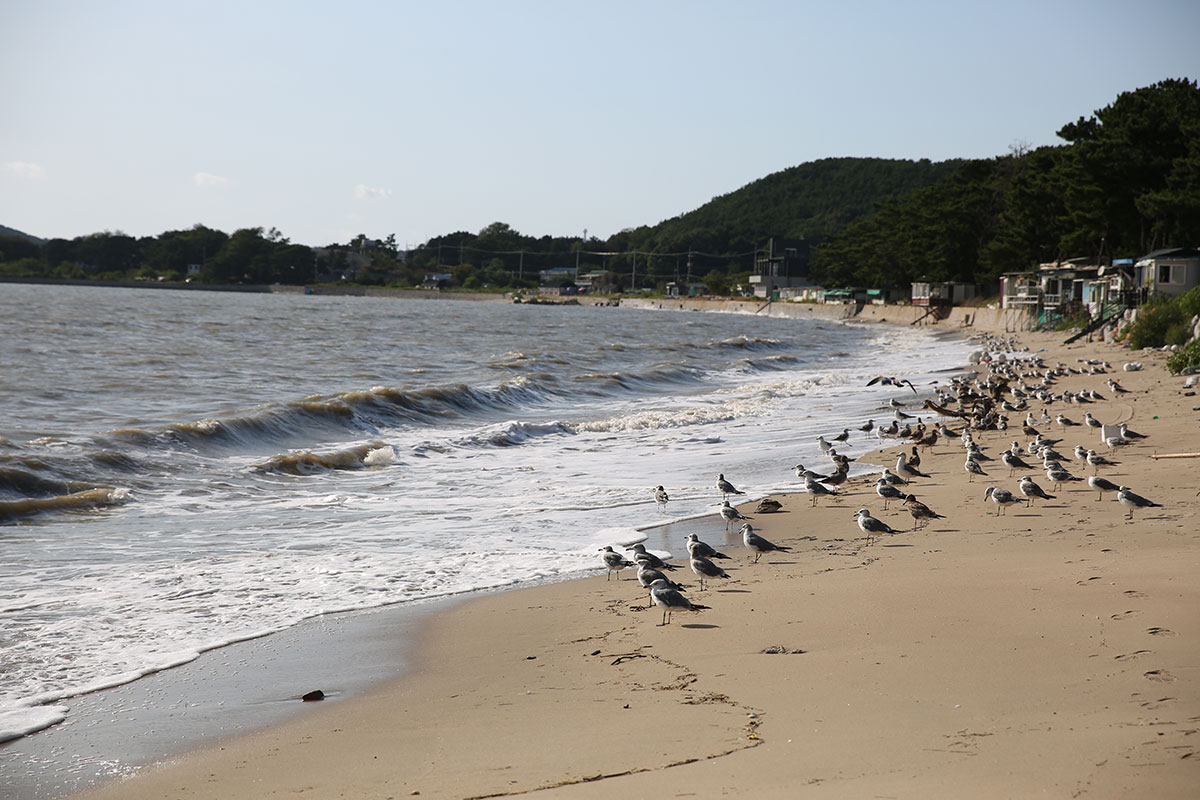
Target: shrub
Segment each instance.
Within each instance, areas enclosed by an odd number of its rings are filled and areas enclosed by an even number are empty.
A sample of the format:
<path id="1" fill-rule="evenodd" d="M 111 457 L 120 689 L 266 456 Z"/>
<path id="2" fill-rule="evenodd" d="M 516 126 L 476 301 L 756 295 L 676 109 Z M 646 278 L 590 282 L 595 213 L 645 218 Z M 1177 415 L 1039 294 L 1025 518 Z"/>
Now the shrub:
<path id="1" fill-rule="evenodd" d="M 1196 339 L 1169 356 L 1166 363 L 1167 367 L 1172 374 L 1179 374 L 1189 368 L 1200 369 L 1200 339 Z"/>
<path id="2" fill-rule="evenodd" d="M 1160 347 L 1167 343 L 1167 333 L 1174 326 L 1183 326 L 1187 321 L 1177 302 L 1166 302 L 1144 306 L 1130 333 L 1130 345 L 1134 350 L 1149 347 Z"/>

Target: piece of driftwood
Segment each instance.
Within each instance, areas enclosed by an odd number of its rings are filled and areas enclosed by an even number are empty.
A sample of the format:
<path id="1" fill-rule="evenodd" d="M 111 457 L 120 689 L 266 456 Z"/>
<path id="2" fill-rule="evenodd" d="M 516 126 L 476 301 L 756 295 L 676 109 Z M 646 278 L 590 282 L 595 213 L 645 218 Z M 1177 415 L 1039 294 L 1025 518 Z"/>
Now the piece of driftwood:
<path id="1" fill-rule="evenodd" d="M 1171 454 L 1152 454 L 1151 458 L 1157 459 L 1170 458 L 1200 458 L 1200 453 L 1173 453 Z"/>

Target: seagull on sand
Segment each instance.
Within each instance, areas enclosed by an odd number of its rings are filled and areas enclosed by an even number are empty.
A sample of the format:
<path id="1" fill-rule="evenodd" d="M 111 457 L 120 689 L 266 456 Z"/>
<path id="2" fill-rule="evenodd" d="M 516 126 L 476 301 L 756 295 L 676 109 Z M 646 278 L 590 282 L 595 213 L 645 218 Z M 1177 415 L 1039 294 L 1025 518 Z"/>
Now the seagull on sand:
<path id="1" fill-rule="evenodd" d="M 878 496 L 884 500 L 884 510 L 887 510 L 887 505 L 890 500 L 904 500 L 908 495 L 889 483 L 885 479 L 881 478 L 876 481 L 876 492 Z"/>
<path id="2" fill-rule="evenodd" d="M 726 523 L 727 532 L 732 522 L 736 520 L 747 520 L 752 518 L 742 515 L 740 511 L 730 505 L 726 499 L 720 509 L 720 513 Z"/>
<path id="3" fill-rule="evenodd" d="M 704 591 L 704 584 L 705 578 L 719 578 L 728 579 L 729 577 L 725 571 L 707 558 L 700 556 L 693 556 L 690 561 L 690 567 L 699 580 L 700 586 L 700 591 Z"/>
<path id="4" fill-rule="evenodd" d="M 917 500 L 916 495 L 909 495 L 904 499 L 904 504 L 917 524 L 917 528 L 923 528 L 930 520 L 937 519 L 944 519 L 944 516 L 936 513 L 925 504 Z"/>
<path id="5" fill-rule="evenodd" d="M 1090 412 L 1085 412 L 1084 417 L 1084 422 L 1091 428 L 1097 430 L 1101 429 L 1103 427 L 1103 423 L 1092 416 Z"/>
<path id="6" fill-rule="evenodd" d="M 691 558 L 700 557 L 710 559 L 729 559 L 730 557 L 723 553 L 719 552 L 708 544 L 700 540 L 696 534 L 692 533 L 687 535 L 686 546 Z"/>
<path id="7" fill-rule="evenodd" d="M 660 508 L 664 508 L 670 499 L 668 494 L 662 485 L 660 485 L 654 488 L 654 496 L 656 502 Z"/>
<path id="8" fill-rule="evenodd" d="M 1070 419 L 1060 412 L 1055 418 L 1057 423 L 1061 426 L 1066 427 L 1079 425 L 1081 424 Z"/>
<path id="9" fill-rule="evenodd" d="M 1001 457 L 1004 464 L 1010 467 L 1010 476 L 1011 478 L 1016 469 L 1032 469 L 1033 467 L 1027 463 L 1018 456 L 1010 451 L 1004 451 Z"/>
<path id="10" fill-rule="evenodd" d="M 647 566 L 643 564 L 639 566 L 637 578 L 643 587 L 648 589 L 655 580 L 664 580 L 668 586 L 679 591 L 685 591 L 685 585 L 679 584 L 668 578 L 666 574 L 659 570 Z"/>
<path id="11" fill-rule="evenodd" d="M 1104 491 L 1119 491 L 1121 487 L 1109 480 L 1097 475 L 1094 475 L 1087 478 L 1087 482 L 1090 487 L 1098 491 L 1098 500 L 1102 500 Z"/>
<path id="12" fill-rule="evenodd" d="M 909 463 L 904 453 L 900 453 L 897 457 L 895 472 L 900 476 L 906 479 L 917 477 L 928 478 L 929 475 L 920 471 Z"/>
<path id="13" fill-rule="evenodd" d="M 1117 500 L 1122 504 L 1130 508 L 1128 519 L 1133 519 L 1133 512 L 1135 508 L 1161 507 L 1161 505 L 1137 494 L 1125 487 L 1121 485 L 1118 489 Z"/>
<path id="14" fill-rule="evenodd" d="M 659 626 L 664 626 L 670 623 L 672 611 L 680 609 L 691 611 L 709 610 L 709 607 L 693 603 L 677 590 L 672 588 L 663 580 L 656 580 L 650 585 L 650 601 L 664 610 L 663 620 Z"/>
<path id="15" fill-rule="evenodd" d="M 818 496 L 832 496 L 837 494 L 836 491 L 825 486 L 821 482 L 807 478 L 805 485 L 806 490 L 810 495 L 812 499 L 812 506 L 815 508 Z"/>
<path id="16" fill-rule="evenodd" d="M 722 492 L 724 497 L 728 497 L 730 495 L 737 495 L 744 494 L 744 492 L 738 489 L 725 479 L 723 474 L 719 474 L 716 484 L 718 490 Z"/>
<path id="17" fill-rule="evenodd" d="M 610 580 L 614 572 L 618 572 L 627 567 L 634 566 L 634 562 L 630 561 L 620 554 L 614 551 L 611 546 L 606 546 L 600 549 L 602 561 L 607 569 L 606 580 Z"/>
<path id="18" fill-rule="evenodd" d="M 1040 498 L 1046 500 L 1053 500 L 1056 496 L 1047 494 L 1031 477 L 1026 476 L 1021 479 L 1018 487 L 1021 494 L 1028 498 L 1031 506 L 1033 498 Z"/>
<path id="19" fill-rule="evenodd" d="M 810 479 L 820 481 L 827 479 L 829 476 L 805 468 L 803 464 L 798 464 L 793 468 L 796 473 L 797 477 L 803 480 Z"/>
<path id="20" fill-rule="evenodd" d="M 1046 478 L 1053 483 L 1056 490 L 1060 489 L 1062 483 L 1073 481 L 1082 481 L 1083 479 L 1073 475 L 1056 463 L 1052 463 L 1045 470 Z"/>
<path id="21" fill-rule="evenodd" d="M 755 532 L 753 526 L 749 523 L 744 523 L 741 529 L 744 545 L 755 552 L 754 563 L 758 563 L 761 556 L 765 553 L 776 551 L 789 551 L 790 548 L 786 546 L 779 546 L 774 544 Z"/>
<path id="22" fill-rule="evenodd" d="M 633 560 L 640 565 L 645 565 L 653 569 L 673 571 L 679 567 L 666 563 L 658 556 L 646 550 L 645 546 L 641 543 L 637 543 L 632 546 L 634 553 Z"/>
<path id="23" fill-rule="evenodd" d="M 881 534 L 894 534 L 904 532 L 895 530 L 882 521 L 872 516 L 869 509 L 861 508 L 855 515 L 856 520 L 859 527 L 866 535 L 868 545 L 870 544 L 873 536 Z"/>
<path id="24" fill-rule="evenodd" d="M 973 482 L 975 474 L 976 475 L 987 477 L 987 474 L 974 459 L 968 456 L 964 464 L 964 470 L 969 474 L 969 482 Z"/>
<path id="25" fill-rule="evenodd" d="M 1119 425 L 1119 430 L 1121 437 L 1127 440 L 1134 440 L 1147 438 L 1146 435 L 1128 429 L 1126 422 Z"/>
<path id="26" fill-rule="evenodd" d="M 1086 454 L 1086 460 L 1088 464 L 1092 466 L 1097 474 L 1101 466 L 1116 466 L 1121 462 L 1114 462 L 1099 454 L 1094 449 L 1089 449 Z"/>
<path id="27" fill-rule="evenodd" d="M 990 499 L 997 504 L 999 508 L 997 515 L 1003 515 L 1006 506 L 1021 502 L 1029 502 L 1017 497 L 1010 491 L 1004 488 L 990 487 L 985 492 L 984 500 Z"/>

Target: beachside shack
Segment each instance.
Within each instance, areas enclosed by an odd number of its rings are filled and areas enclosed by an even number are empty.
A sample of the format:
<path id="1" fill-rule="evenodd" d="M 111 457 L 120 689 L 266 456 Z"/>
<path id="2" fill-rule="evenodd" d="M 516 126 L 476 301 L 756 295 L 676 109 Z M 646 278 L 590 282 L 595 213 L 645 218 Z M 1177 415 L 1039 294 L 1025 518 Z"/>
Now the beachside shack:
<path id="1" fill-rule="evenodd" d="M 972 283 L 950 282 L 912 282 L 911 287 L 911 301 L 914 306 L 950 306 L 959 305 L 974 298 L 977 294 L 977 285 Z"/>
<path id="2" fill-rule="evenodd" d="M 1134 278 L 1136 285 L 1150 292 L 1175 296 L 1182 294 L 1190 289 L 1200 285 L 1200 250 L 1193 248 L 1170 248 L 1154 251 L 1142 257 L 1134 265 L 1135 273 Z"/>
<path id="3" fill-rule="evenodd" d="M 808 277 L 809 246 L 804 239 L 788 239 L 773 237 L 768 241 L 767 247 L 756 256 L 753 274 L 748 277 L 755 296 L 763 299 L 782 297 L 782 290 L 812 287 Z"/>

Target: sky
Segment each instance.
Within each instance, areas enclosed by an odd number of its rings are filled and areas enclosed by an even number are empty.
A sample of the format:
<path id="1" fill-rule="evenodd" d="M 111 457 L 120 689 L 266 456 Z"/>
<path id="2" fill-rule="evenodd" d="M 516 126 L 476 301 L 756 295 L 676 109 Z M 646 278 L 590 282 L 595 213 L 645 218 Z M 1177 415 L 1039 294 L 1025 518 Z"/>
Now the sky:
<path id="1" fill-rule="evenodd" d="M 1169 78 L 1200 79 L 1200 3 L 1195 0 L 951 1 L 590 0 L 423 0 L 291 0 L 0 0 L 0 224 L 44 238 L 71 238 L 108 230 L 146 237 L 199 224 L 223 230 L 273 226 L 294 242 L 316 246 L 393 235 L 403 248 L 455 231 L 476 232 L 498 220 L 527 235 L 607 237 L 625 228 L 657 224 L 774 172 L 821 158 L 850 156 L 907 159 L 991 158 L 1019 148 L 1058 144 L 1057 129 L 1108 105 L 1120 94 Z"/>

